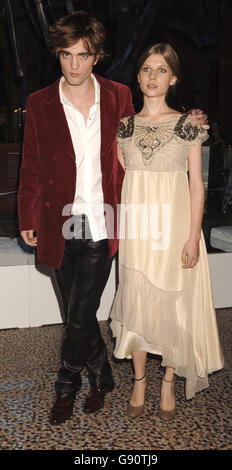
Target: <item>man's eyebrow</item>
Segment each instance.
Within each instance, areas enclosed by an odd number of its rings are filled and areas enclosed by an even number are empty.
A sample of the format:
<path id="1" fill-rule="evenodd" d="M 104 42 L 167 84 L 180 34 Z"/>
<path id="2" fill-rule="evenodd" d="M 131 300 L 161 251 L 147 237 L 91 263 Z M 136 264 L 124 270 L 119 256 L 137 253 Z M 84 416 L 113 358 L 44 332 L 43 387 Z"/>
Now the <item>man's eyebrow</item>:
<path id="1" fill-rule="evenodd" d="M 91 52 L 86 51 L 78 53 L 78 55 L 93 55 L 93 53 Z"/>
<path id="2" fill-rule="evenodd" d="M 82 52 L 81 52 L 77 54 L 78 56 L 81 55 L 93 55 L 93 54 L 92 52 L 84 51 Z M 71 54 L 72 53 L 64 49 L 62 49 L 58 52 L 61 53 Z"/>
<path id="3" fill-rule="evenodd" d="M 67 53 L 65 54 L 70 54 L 68 51 L 61 49 L 58 51 L 58 54 Z"/>

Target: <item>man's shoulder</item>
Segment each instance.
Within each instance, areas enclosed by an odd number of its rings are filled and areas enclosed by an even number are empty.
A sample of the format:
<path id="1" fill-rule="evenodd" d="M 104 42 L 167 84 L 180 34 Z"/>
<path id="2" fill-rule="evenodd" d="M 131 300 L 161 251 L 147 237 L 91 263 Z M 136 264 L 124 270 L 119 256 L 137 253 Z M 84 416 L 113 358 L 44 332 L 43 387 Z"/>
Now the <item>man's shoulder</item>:
<path id="1" fill-rule="evenodd" d="M 43 99 L 50 99 L 54 97 L 58 92 L 59 88 L 59 84 L 60 78 L 56 80 L 56 81 L 49 85 L 41 89 L 35 91 L 29 94 L 28 99 L 32 102 Z"/>
<path id="2" fill-rule="evenodd" d="M 100 84 L 100 85 L 104 86 L 109 89 L 113 90 L 117 90 L 119 89 L 124 91 L 128 91 L 129 89 L 130 88 L 126 85 L 119 82 L 117 82 L 101 76 L 97 74 L 95 74 L 96 79 L 97 79 Z"/>

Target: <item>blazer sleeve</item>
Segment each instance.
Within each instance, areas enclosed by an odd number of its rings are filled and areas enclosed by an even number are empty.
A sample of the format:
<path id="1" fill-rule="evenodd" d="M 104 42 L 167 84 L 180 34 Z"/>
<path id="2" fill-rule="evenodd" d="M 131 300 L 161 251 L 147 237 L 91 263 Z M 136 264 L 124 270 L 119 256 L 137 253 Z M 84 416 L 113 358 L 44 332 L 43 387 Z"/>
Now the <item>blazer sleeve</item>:
<path id="1" fill-rule="evenodd" d="M 133 107 L 132 99 L 132 95 L 130 90 L 128 86 L 123 85 L 122 92 L 123 90 L 122 103 L 122 108 L 121 106 L 122 111 L 121 113 L 120 120 L 125 117 L 130 116 L 135 114 L 134 105 Z M 121 188 L 125 173 L 118 159 L 117 160 L 117 184 L 120 189 L 120 193 L 121 192 Z"/>
<path id="2" fill-rule="evenodd" d="M 38 205 L 40 194 L 39 171 L 38 165 L 39 149 L 32 100 L 30 95 L 27 102 L 26 115 L 24 134 L 23 145 L 22 162 L 20 172 L 20 181 L 18 195 L 18 215 L 20 231 L 25 230 L 36 230 L 36 209 Z"/>
<path id="3" fill-rule="evenodd" d="M 124 90 L 125 96 L 124 95 L 123 100 L 124 106 L 122 116 L 121 114 L 120 119 L 124 117 L 130 116 L 135 114 L 134 105 L 133 107 L 132 99 L 132 95 L 130 90 L 129 87 L 125 86 L 125 92 Z"/>

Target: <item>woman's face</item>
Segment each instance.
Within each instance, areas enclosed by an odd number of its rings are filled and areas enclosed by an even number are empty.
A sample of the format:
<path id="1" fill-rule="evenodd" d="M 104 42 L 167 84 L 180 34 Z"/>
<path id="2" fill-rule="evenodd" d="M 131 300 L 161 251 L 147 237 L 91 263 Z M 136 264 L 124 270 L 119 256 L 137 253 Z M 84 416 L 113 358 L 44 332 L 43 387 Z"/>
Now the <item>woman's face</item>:
<path id="1" fill-rule="evenodd" d="M 166 96 L 170 85 L 172 86 L 176 83 L 177 77 L 173 75 L 173 73 L 170 67 L 164 58 L 161 54 L 152 54 L 145 60 L 142 66 L 139 71 L 138 75 L 138 79 L 141 91 L 145 96 L 149 97 L 153 97 Z"/>

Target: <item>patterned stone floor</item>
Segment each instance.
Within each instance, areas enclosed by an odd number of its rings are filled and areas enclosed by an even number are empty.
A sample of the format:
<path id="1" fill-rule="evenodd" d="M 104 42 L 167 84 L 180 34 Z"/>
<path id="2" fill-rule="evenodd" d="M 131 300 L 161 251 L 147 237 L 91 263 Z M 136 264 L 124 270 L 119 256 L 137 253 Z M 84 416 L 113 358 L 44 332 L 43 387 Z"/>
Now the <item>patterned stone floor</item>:
<path id="1" fill-rule="evenodd" d="M 100 326 L 107 344 L 116 384 L 114 391 L 106 396 L 105 408 L 94 415 L 85 415 L 82 410 L 83 402 L 88 390 L 88 380 L 83 372 L 83 386 L 76 400 L 73 418 L 62 425 L 55 427 L 48 424 L 48 414 L 54 398 L 54 383 L 59 362 L 59 355 L 63 332 L 63 325 L 57 325 L 26 329 L 0 330 L 0 404 L 1 408 L 0 421 L 0 450 L 121 450 L 229 450 L 232 446 L 231 398 L 232 366 L 231 334 L 232 330 L 232 309 L 219 309 L 217 315 L 220 335 L 225 358 L 225 369 L 210 376 L 210 387 L 189 401 L 185 401 L 183 380 L 177 380 L 177 393 L 178 409 L 175 421 L 168 424 L 161 422 L 158 416 L 159 392 L 162 371 L 159 357 L 149 355 L 148 362 L 149 383 L 146 395 L 146 412 L 144 417 L 136 421 L 130 421 L 125 414 L 126 405 L 130 395 L 132 374 L 131 361 L 117 361 L 112 357 L 113 346 L 108 322 L 100 322 Z"/>

